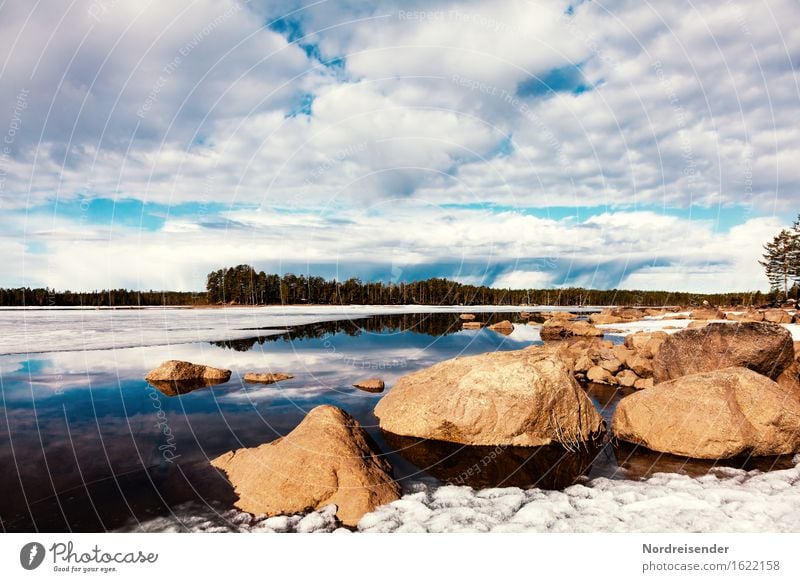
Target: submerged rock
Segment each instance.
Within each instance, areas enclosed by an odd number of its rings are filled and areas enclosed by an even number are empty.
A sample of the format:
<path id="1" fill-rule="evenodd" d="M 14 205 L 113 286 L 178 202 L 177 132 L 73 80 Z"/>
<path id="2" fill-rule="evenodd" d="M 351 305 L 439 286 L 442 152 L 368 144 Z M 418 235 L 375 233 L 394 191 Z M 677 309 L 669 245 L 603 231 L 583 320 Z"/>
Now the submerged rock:
<path id="1" fill-rule="evenodd" d="M 323 405 L 312 409 L 300 424 L 287 436 L 257 447 L 241 449 L 223 454 L 212 461 L 212 465 L 225 472 L 239 497 L 235 505 L 244 511 L 270 516 L 299 513 L 333 504 L 337 506 L 336 516 L 343 524 L 355 526 L 361 517 L 379 506 L 400 498 L 400 488 L 392 477 L 392 468 L 359 423 L 344 411 L 333 406 Z"/>
<path id="2" fill-rule="evenodd" d="M 513 332 L 514 328 L 513 324 L 509 320 L 504 320 L 497 323 L 489 326 L 488 325 L 489 329 L 504 335 L 509 335 Z"/>
<path id="3" fill-rule="evenodd" d="M 625 397 L 619 404 L 613 416 L 612 430 L 616 438 L 661 452 L 702 459 L 732 458 L 741 455 L 783 455 L 800 451 L 800 400 L 772 380 L 749 369 L 737 367 L 684 376 Z"/>
<path id="4" fill-rule="evenodd" d="M 368 392 L 375 393 L 379 393 L 383 391 L 385 387 L 385 384 L 383 380 L 379 378 L 369 378 L 357 382 L 352 385 L 357 388 Z"/>
<path id="5" fill-rule="evenodd" d="M 394 434 L 474 445 L 538 446 L 559 443 L 569 447 L 592 440 L 605 430 L 602 420 L 589 399 L 573 377 L 572 369 L 566 365 L 558 354 L 545 350 L 526 350 L 489 353 L 475 356 L 452 359 L 402 377 L 388 394 L 381 399 L 375 410 L 382 429 Z"/>
<path id="6" fill-rule="evenodd" d="M 736 366 L 748 368 L 775 380 L 792 362 L 794 357 L 792 337 L 788 330 L 776 324 L 748 322 L 744 323 L 711 323 L 704 328 L 682 330 L 665 339 L 653 360 L 653 375 L 657 383 L 696 373 Z"/>
<path id="7" fill-rule="evenodd" d="M 250 372 L 245 374 L 243 378 L 245 382 L 253 383 L 271 384 L 295 378 L 293 375 L 281 373 L 260 373 Z"/>

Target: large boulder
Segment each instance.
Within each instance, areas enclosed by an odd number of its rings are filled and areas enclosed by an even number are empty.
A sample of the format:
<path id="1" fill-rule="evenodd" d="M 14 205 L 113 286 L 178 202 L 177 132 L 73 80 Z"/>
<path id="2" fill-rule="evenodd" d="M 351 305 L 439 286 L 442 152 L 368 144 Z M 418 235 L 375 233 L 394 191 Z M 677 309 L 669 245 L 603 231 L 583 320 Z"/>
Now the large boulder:
<path id="1" fill-rule="evenodd" d="M 746 368 L 736 367 L 684 376 L 633 394 L 621 400 L 611 421 L 615 438 L 644 446 L 655 451 L 702 459 L 720 459 L 745 455 L 766 456 L 788 454 L 800 451 L 800 400 L 770 379 Z"/>
<path id="2" fill-rule="evenodd" d="M 678 378 L 687 375 L 735 366 L 746 367 L 775 380 L 792 362 L 795 354 L 791 334 L 781 326 L 765 323 L 748 322 L 744 323 L 711 323 L 703 328 L 682 330 L 665 339 L 653 360 L 653 375 L 656 383 Z"/>
<path id="3" fill-rule="evenodd" d="M 652 332 L 639 332 L 626 336 L 624 343 L 625 347 L 636 352 L 645 357 L 652 358 L 659 350 L 664 341 L 666 340 L 669 334 L 662 331 L 654 331 Z"/>
<path id="4" fill-rule="evenodd" d="M 178 360 L 167 360 L 144 376 L 146 381 L 160 390 L 167 396 L 174 396 L 181 395 L 196 389 L 227 382 L 231 376 L 232 371 Z"/>
<path id="5" fill-rule="evenodd" d="M 228 452 L 214 459 L 212 465 L 225 472 L 239 497 L 235 505 L 243 511 L 270 516 L 299 513 L 333 504 L 337 506 L 337 516 L 342 523 L 354 527 L 364 514 L 399 498 L 401 489 L 393 479 L 391 467 L 371 439 L 357 421 L 341 409 L 326 404 L 312 409 L 297 427 L 285 437 L 254 448 L 246 448 Z"/>
<path id="6" fill-rule="evenodd" d="M 763 312 L 763 317 L 764 321 L 775 323 L 791 323 L 793 319 L 792 315 L 783 309 L 771 309 Z"/>
<path id="7" fill-rule="evenodd" d="M 604 431 L 603 421 L 585 393 L 574 379 L 571 367 L 565 364 L 557 349 L 526 349 L 517 351 L 489 353 L 475 356 L 452 359 L 402 377 L 393 388 L 377 405 L 375 413 L 383 430 L 399 435 L 433 439 L 470 445 L 484 445 L 537 446 L 558 443 L 569 447 L 592 440 Z"/>
<path id="8" fill-rule="evenodd" d="M 718 309 L 714 308 L 704 307 L 706 308 L 692 310 L 690 314 L 690 319 L 697 320 L 722 320 L 726 318 L 725 313 Z"/>

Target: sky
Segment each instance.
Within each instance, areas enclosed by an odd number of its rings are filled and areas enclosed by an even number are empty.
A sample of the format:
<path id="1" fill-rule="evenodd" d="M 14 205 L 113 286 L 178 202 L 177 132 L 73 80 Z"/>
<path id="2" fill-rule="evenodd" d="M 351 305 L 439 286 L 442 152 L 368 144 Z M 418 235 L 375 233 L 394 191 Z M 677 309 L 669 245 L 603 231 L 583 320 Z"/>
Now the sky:
<path id="1" fill-rule="evenodd" d="M 150 0 L 10 0 L 0 3 L 0 264 L 0 286 L 44 286 L 76 290 L 111 288 L 201 290 L 208 271 L 245 262 L 265 271 L 396 282 L 439 276 L 467 283 L 516 288 L 572 286 L 712 292 L 769 288 L 758 261 L 763 244 L 800 213 L 800 5 L 797 0 L 665 2 L 428 1 Z"/>

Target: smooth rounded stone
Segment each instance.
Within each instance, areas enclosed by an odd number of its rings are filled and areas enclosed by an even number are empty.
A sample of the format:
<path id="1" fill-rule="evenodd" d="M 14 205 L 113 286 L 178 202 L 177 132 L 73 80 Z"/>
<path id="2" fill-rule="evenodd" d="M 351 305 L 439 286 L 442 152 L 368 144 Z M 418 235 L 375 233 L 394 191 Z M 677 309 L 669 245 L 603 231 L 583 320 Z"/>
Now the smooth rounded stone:
<path id="1" fill-rule="evenodd" d="M 226 382 L 230 379 L 232 371 L 178 360 L 167 360 L 144 376 L 146 381 L 168 396 L 175 396 L 187 393 L 197 389 L 207 387 Z"/>
<path id="2" fill-rule="evenodd" d="M 569 447 L 595 439 L 604 431 L 603 421 L 573 376 L 572 368 L 563 362 L 558 350 L 536 349 L 491 353 L 448 360 L 402 377 L 388 394 L 381 399 L 375 410 L 382 429 L 395 434 L 473 445 L 539 446 L 560 443 Z"/>
<path id="3" fill-rule="evenodd" d="M 699 320 L 697 321 L 691 321 L 686 327 L 690 329 L 701 328 L 707 327 L 709 323 L 709 321 L 705 320 Z"/>
<path id="4" fill-rule="evenodd" d="M 295 378 L 293 375 L 281 373 L 262 373 L 248 372 L 243 377 L 244 381 L 250 383 L 271 384 Z"/>
<path id="5" fill-rule="evenodd" d="M 721 320 L 725 319 L 725 313 L 715 308 L 706 308 L 691 310 L 689 318 L 693 320 Z"/>
<path id="6" fill-rule="evenodd" d="M 458 316 L 462 320 L 470 321 L 475 319 L 477 317 L 473 314 L 469 313 L 463 313 Z"/>
<path id="7" fill-rule="evenodd" d="M 696 373 L 736 366 L 746 367 L 775 380 L 794 360 L 794 350 L 791 333 L 777 324 L 748 322 L 744 323 L 710 323 L 706 328 L 682 330 L 670 336 L 664 341 L 653 360 L 653 375 L 657 383 Z"/>
<path id="8" fill-rule="evenodd" d="M 747 310 L 743 312 L 726 312 L 726 319 L 734 321 L 741 321 L 745 322 L 749 321 L 754 322 L 759 322 L 764 320 L 764 314 L 758 311 L 754 310 Z"/>
<path id="9" fill-rule="evenodd" d="M 573 313 L 564 311 L 554 311 L 546 313 L 551 317 L 549 318 L 560 320 L 573 320 L 577 319 L 577 315 Z"/>
<path id="10" fill-rule="evenodd" d="M 634 387 L 636 382 L 639 378 L 636 373 L 630 370 L 623 370 L 616 375 L 616 379 L 618 384 L 623 387 Z"/>
<path id="11" fill-rule="evenodd" d="M 739 367 L 711 371 L 681 377 L 635 393 L 622 399 L 613 415 L 612 428 L 615 437 L 624 441 L 645 446 L 651 450 L 694 458 L 709 459 L 730 458 L 742 455 L 768 456 L 790 454 L 800 450 L 800 432 L 798 422 L 800 415 L 800 400 L 770 379 L 751 370 Z"/>
<path id="12" fill-rule="evenodd" d="M 284 437 L 257 447 L 240 449 L 223 454 L 211 462 L 213 466 L 225 472 L 239 497 L 234 505 L 243 511 L 270 516 L 301 513 L 333 504 L 337 506 L 336 516 L 344 525 L 355 526 L 361 517 L 381 505 L 397 500 L 400 496 L 400 488 L 392 477 L 392 469 L 375 444 L 357 421 L 341 409 L 327 404 L 312 409 L 297 427 Z"/>
<path id="13" fill-rule="evenodd" d="M 491 330 L 502 334 L 504 335 L 508 335 L 512 333 L 514 329 L 513 323 L 508 320 L 504 320 L 495 324 L 488 326 Z"/>
<path id="14" fill-rule="evenodd" d="M 624 346 L 630 350 L 636 352 L 645 357 L 653 358 L 669 335 L 662 331 L 655 331 L 653 332 L 639 332 L 626 336 L 624 342 Z"/>
<path id="15" fill-rule="evenodd" d="M 553 318 L 544 323 L 540 332 L 540 336 L 542 340 L 560 340 L 565 338 L 574 336 L 587 337 L 597 337 L 602 336 L 604 332 L 585 321 L 570 321 Z"/>
<path id="16" fill-rule="evenodd" d="M 611 384 L 616 384 L 616 380 L 612 373 L 600 366 L 594 366 L 588 370 L 586 374 L 587 380 L 598 383 Z"/>
<path id="17" fill-rule="evenodd" d="M 605 309 L 604 312 L 592 314 L 588 318 L 591 323 L 597 325 L 611 325 L 620 323 L 624 321 L 623 318 L 605 312 Z"/>
<path id="18" fill-rule="evenodd" d="M 636 380 L 635 381 L 633 387 L 638 390 L 650 388 L 654 387 L 654 383 L 653 378 L 641 378 Z"/>
<path id="19" fill-rule="evenodd" d="M 763 317 L 764 321 L 778 324 L 785 323 L 791 323 L 794 317 L 784 309 L 771 309 L 763 312 Z"/>
<path id="20" fill-rule="evenodd" d="M 369 378 L 367 379 L 361 380 L 353 384 L 354 387 L 371 393 L 379 393 L 383 391 L 385 387 L 385 384 L 383 380 L 379 378 Z"/>
<path id="21" fill-rule="evenodd" d="M 654 373 L 653 366 L 653 360 L 637 354 L 628 358 L 627 363 L 629 369 L 642 378 L 652 378 Z"/>
<path id="22" fill-rule="evenodd" d="M 622 362 L 616 358 L 610 358 L 608 359 L 602 359 L 598 364 L 598 365 L 612 374 L 616 374 L 623 366 Z"/>
<path id="23" fill-rule="evenodd" d="M 481 329 L 484 325 L 485 324 L 481 322 L 471 321 L 465 321 L 462 325 L 462 329 L 466 330 L 470 330 Z"/>

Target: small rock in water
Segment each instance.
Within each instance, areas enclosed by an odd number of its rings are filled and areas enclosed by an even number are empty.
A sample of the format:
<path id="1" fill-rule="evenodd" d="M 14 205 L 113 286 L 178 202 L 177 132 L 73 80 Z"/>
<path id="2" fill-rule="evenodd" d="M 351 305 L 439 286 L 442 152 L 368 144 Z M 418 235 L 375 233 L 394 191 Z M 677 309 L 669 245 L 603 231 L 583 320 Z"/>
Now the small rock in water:
<path id="1" fill-rule="evenodd" d="M 383 391 L 385 387 L 385 384 L 383 380 L 379 378 L 370 378 L 368 379 L 362 380 L 353 384 L 353 386 L 357 388 L 368 392 L 375 393 L 379 393 Z"/>
<path id="2" fill-rule="evenodd" d="M 294 378 L 293 375 L 281 373 L 260 373 L 250 372 L 245 374 L 243 378 L 245 382 L 252 383 L 272 384 Z"/>

